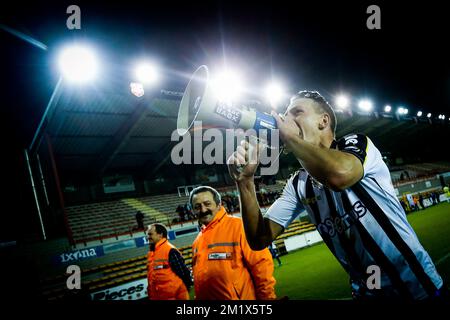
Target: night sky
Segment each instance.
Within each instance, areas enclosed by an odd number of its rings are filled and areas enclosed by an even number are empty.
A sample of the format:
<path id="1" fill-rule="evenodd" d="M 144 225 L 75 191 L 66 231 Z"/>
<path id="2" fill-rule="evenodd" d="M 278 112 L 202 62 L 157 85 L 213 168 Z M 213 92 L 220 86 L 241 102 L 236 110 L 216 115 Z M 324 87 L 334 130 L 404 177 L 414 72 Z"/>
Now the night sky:
<path id="1" fill-rule="evenodd" d="M 354 98 L 369 97 L 380 110 L 386 104 L 407 106 L 412 111 L 420 109 L 427 112 L 450 114 L 449 17 L 442 2 L 395 1 L 396 5 L 387 2 L 309 1 L 169 1 L 128 1 L 96 3 L 77 1 L 52 3 L 38 2 L 13 6 L 4 2 L 0 6 L 0 23 L 31 36 L 47 45 L 47 52 L 35 47 L 0 29 L 2 93 L 2 122 L 1 126 L 3 167 L 12 177 L 5 196 L 15 196 L 13 189 L 21 188 L 15 178 L 24 174 L 21 157 L 24 149 L 30 143 L 58 77 L 55 58 L 57 51 L 65 42 L 85 40 L 96 47 L 106 68 L 121 70 L 126 85 L 130 64 L 138 57 L 149 56 L 163 67 L 167 75 L 161 85 L 168 89 L 182 90 L 188 80 L 169 76 L 181 73 L 190 74 L 201 64 L 213 66 L 227 61 L 228 65 L 239 69 L 246 76 L 246 82 L 253 91 L 259 89 L 272 75 L 283 80 L 291 93 L 303 89 L 315 89 L 330 97 L 343 91 Z M 75 3 L 81 7 L 81 30 L 67 30 L 66 25 L 66 7 Z M 367 6 L 377 4 L 381 9 L 381 30 L 367 30 Z"/>
<path id="2" fill-rule="evenodd" d="M 165 71 L 192 73 L 201 63 L 213 67 L 226 61 L 228 65 L 241 71 L 250 90 L 260 88 L 272 75 L 283 80 L 291 93 L 306 88 L 319 90 L 329 97 L 342 91 L 355 98 L 370 97 L 379 109 L 386 104 L 407 106 L 412 110 L 420 109 L 437 113 L 446 113 L 450 104 L 450 51 L 447 44 L 450 26 L 444 9 L 439 2 L 427 6 L 408 1 L 392 4 L 377 2 L 381 9 L 381 30 L 368 30 L 366 26 L 367 6 L 374 2 L 346 3 L 311 1 L 221 1 L 163 1 L 125 2 L 120 1 L 113 4 L 77 2 L 81 9 L 81 30 L 67 30 L 66 25 L 66 8 L 71 2 L 56 4 L 35 3 L 13 8 L 2 8 L 0 15 L 1 23 L 31 36 L 47 45 L 50 49 L 43 51 L 1 30 L 0 39 L 2 46 L 3 110 L 8 112 L 18 142 L 28 144 L 57 81 L 56 54 L 63 44 L 73 40 L 82 40 L 94 45 L 105 66 L 103 70 L 114 69 L 121 70 L 125 82 L 132 62 L 138 57 L 148 56 L 159 63 Z M 161 87 L 181 90 L 188 80 L 174 77 L 171 73 Z"/>

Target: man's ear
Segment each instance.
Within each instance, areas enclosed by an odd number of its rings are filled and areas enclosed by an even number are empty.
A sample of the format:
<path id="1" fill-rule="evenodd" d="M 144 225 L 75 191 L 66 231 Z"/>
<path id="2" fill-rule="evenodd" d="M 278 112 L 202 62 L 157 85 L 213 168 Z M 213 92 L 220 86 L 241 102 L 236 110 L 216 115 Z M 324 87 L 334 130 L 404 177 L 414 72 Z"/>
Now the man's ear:
<path id="1" fill-rule="evenodd" d="M 319 129 L 322 130 L 326 129 L 330 124 L 330 116 L 326 113 L 324 113 L 321 118 L 320 121 L 319 125 Z"/>

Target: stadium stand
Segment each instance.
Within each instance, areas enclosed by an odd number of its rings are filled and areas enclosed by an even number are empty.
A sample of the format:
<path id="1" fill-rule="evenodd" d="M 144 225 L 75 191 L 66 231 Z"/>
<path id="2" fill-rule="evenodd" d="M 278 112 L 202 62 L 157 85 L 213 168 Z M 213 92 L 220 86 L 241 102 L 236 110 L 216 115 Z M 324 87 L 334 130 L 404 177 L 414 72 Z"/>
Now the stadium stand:
<path id="1" fill-rule="evenodd" d="M 164 223 L 170 228 L 178 217 L 174 209 L 179 205 L 184 205 L 188 200 L 186 196 L 181 197 L 175 194 L 168 194 L 135 198 L 128 198 L 112 201 L 66 207 L 70 227 L 73 233 L 75 243 L 84 243 L 86 246 L 88 242 L 101 241 L 110 238 L 115 238 L 118 240 L 119 236 L 128 235 L 131 237 L 137 232 L 136 227 L 135 213 L 139 210 L 144 214 L 144 220 L 146 224 L 157 222 Z M 268 192 L 281 192 L 283 188 L 283 184 L 263 185 Z M 233 187 L 223 187 L 218 190 L 223 194 L 237 190 Z"/>
<path id="2" fill-rule="evenodd" d="M 402 166 L 390 167 L 391 176 L 394 186 L 397 186 L 406 183 L 420 181 L 424 179 L 430 178 L 438 174 L 448 172 L 450 171 L 450 163 L 446 162 L 437 162 L 433 163 L 426 163 L 410 164 Z"/>
<path id="3" fill-rule="evenodd" d="M 179 204 L 185 204 L 186 198 L 180 198 L 175 194 L 138 198 L 130 198 L 107 202 L 67 207 L 68 220 L 74 236 L 75 243 L 86 243 L 90 241 L 100 240 L 111 237 L 116 237 L 127 234 L 132 236 L 136 228 L 136 224 L 135 213 L 139 210 L 145 215 L 144 219 L 145 223 L 161 222 L 170 226 L 172 220 L 174 208 Z"/>

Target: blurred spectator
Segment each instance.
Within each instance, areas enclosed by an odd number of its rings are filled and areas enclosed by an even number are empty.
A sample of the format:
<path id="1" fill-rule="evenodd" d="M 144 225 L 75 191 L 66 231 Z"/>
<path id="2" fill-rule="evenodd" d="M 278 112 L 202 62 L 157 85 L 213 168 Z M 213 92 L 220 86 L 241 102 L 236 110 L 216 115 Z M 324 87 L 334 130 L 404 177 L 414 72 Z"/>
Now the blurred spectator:
<path id="1" fill-rule="evenodd" d="M 413 197 L 411 194 L 407 194 L 406 197 L 408 201 L 409 206 L 411 211 L 415 211 L 416 209 L 416 208 Z"/>
<path id="2" fill-rule="evenodd" d="M 231 199 L 232 200 L 232 204 L 234 208 L 235 211 L 239 211 L 240 209 L 239 199 L 237 195 L 233 195 Z"/>
<path id="3" fill-rule="evenodd" d="M 231 213 L 234 212 L 234 207 L 230 196 L 228 195 L 224 195 L 226 196 L 222 197 L 222 201 L 223 201 L 227 209 L 227 211 Z"/>
<path id="4" fill-rule="evenodd" d="M 419 197 L 418 198 L 420 205 L 422 208 L 423 209 L 425 209 L 424 202 L 423 203 L 424 199 L 421 193 L 419 193 Z"/>
<path id="5" fill-rule="evenodd" d="M 450 202 L 450 190 L 449 186 L 444 186 L 443 190 L 446 196 L 447 200 L 447 202 Z"/>
<path id="6" fill-rule="evenodd" d="M 405 199 L 400 199 L 400 202 L 405 212 L 408 212 L 408 208 L 404 200 Z"/>
<path id="7" fill-rule="evenodd" d="M 409 176 L 408 170 L 407 172 L 406 170 L 402 172 L 400 176 L 400 180 L 406 180 L 410 179 L 410 174 Z"/>
<path id="8" fill-rule="evenodd" d="M 413 196 L 413 199 L 415 210 L 420 210 L 421 208 L 419 205 L 419 201 L 417 196 Z"/>
<path id="9" fill-rule="evenodd" d="M 431 201 L 433 205 L 436 204 L 437 204 L 436 194 L 435 192 L 431 192 Z"/>
<path id="10" fill-rule="evenodd" d="M 430 206 L 434 204 L 433 203 L 432 197 L 430 192 L 427 192 L 426 195 L 426 199 L 427 197 L 430 203 Z"/>
<path id="11" fill-rule="evenodd" d="M 188 220 L 192 220 L 196 218 L 195 217 L 192 211 L 192 208 L 190 204 L 189 203 L 185 203 L 184 208 Z"/>
<path id="12" fill-rule="evenodd" d="M 436 204 L 440 203 L 440 195 L 438 191 L 435 191 Z"/>
<path id="13" fill-rule="evenodd" d="M 185 213 L 186 215 L 184 207 L 180 205 L 178 205 L 177 209 L 176 207 L 176 212 L 177 212 L 179 216 L 179 220 L 180 222 L 185 221 Z"/>
<path id="14" fill-rule="evenodd" d="M 140 230 L 145 228 L 144 225 L 144 215 L 141 211 L 137 211 L 135 216 L 137 223 L 137 229 Z"/>
<path id="15" fill-rule="evenodd" d="M 260 194 L 261 200 L 261 204 L 264 206 L 269 204 L 267 197 L 267 191 L 264 187 L 260 187 Z"/>

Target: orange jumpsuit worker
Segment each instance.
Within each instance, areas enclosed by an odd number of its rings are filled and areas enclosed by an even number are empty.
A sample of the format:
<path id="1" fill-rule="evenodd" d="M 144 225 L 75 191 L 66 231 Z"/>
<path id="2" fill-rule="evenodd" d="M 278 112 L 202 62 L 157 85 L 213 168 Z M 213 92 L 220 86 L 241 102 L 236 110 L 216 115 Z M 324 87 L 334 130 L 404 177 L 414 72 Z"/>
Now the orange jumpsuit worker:
<path id="1" fill-rule="evenodd" d="M 260 251 L 253 251 L 249 246 L 246 239 L 241 218 L 229 216 L 221 204 L 220 194 L 214 189 L 203 185 L 193 190 L 190 195 L 190 202 L 199 219 L 199 224 L 203 225 L 202 229 L 193 244 L 193 269 L 196 300 L 267 300 L 276 298 L 274 287 L 275 281 L 273 274 L 274 267 L 272 256 L 267 248 Z"/>
<path id="2" fill-rule="evenodd" d="M 181 254 L 167 239 L 167 230 L 165 226 L 158 223 L 149 226 L 147 233 L 150 245 L 150 251 L 148 254 L 148 271 L 147 275 L 148 283 L 148 296 L 150 300 L 189 300 L 189 288 L 192 284 L 190 272 L 184 263 L 184 259 Z"/>

